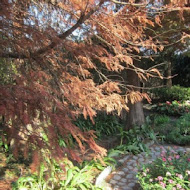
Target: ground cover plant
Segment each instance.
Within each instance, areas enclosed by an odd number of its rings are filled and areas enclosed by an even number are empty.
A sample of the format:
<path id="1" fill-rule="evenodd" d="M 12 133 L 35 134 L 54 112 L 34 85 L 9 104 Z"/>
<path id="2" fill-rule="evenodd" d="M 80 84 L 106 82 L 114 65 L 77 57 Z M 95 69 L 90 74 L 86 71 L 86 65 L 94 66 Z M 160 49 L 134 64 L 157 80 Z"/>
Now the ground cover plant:
<path id="1" fill-rule="evenodd" d="M 117 162 L 110 156 L 102 158 L 98 160 L 84 161 L 79 164 L 75 162 L 74 165 L 69 159 L 65 158 L 61 162 L 55 160 L 50 154 L 49 150 L 42 149 L 42 154 L 45 162 L 40 163 L 35 172 L 32 172 L 33 163 L 31 157 L 26 165 L 26 161 L 20 156 L 17 161 L 11 152 L 8 145 L 1 140 L 0 143 L 0 163 L 2 167 L 0 170 L 0 177 L 10 181 L 8 182 L 12 183 L 11 189 L 16 190 L 26 189 L 43 190 L 61 189 L 84 190 L 97 190 L 102 189 L 95 186 L 95 179 L 107 166 L 111 166 L 113 170 Z M 60 139 L 60 146 L 64 147 L 65 145 L 64 141 Z M 72 140 L 73 147 L 77 143 L 72 138 Z M 42 137 L 48 141 L 47 135 Z M 93 155 L 89 158 L 93 160 Z M 103 133 L 101 130 L 101 136 Z"/>
<path id="2" fill-rule="evenodd" d="M 149 137 L 150 138 L 152 132 L 148 126 L 150 125 L 145 125 L 141 127 L 136 127 L 128 132 L 124 131 L 122 127 L 123 127 L 115 117 L 103 116 L 104 119 L 102 119 L 102 115 L 97 116 L 99 121 L 96 126 L 98 130 L 98 123 L 101 129 L 101 125 L 106 123 L 104 122 L 109 120 L 110 127 L 114 127 L 115 124 L 119 124 L 118 125 L 117 133 L 113 132 L 111 133 L 112 137 L 116 135 L 119 140 L 118 142 L 120 145 L 108 151 L 108 157 L 104 157 L 102 161 L 99 160 L 87 161 L 82 162 L 80 165 L 75 163 L 75 165 L 67 159 L 61 164 L 66 169 L 62 169 L 58 163 L 49 155 L 48 150 L 42 150 L 45 158 L 45 162 L 41 163 L 36 172 L 32 174 L 30 170 L 25 170 L 23 166 L 23 172 L 22 176 L 18 178 L 19 172 L 16 173 L 12 187 L 15 190 L 24 188 L 29 189 L 37 189 L 35 190 L 44 189 L 83 189 L 95 189 L 101 189 L 94 186 L 95 179 L 100 172 L 104 170 L 108 166 L 112 166 L 113 169 L 117 164 L 115 160 L 112 157 L 118 156 L 125 153 L 130 152 L 136 154 L 142 151 L 146 151 L 148 150 L 145 144 L 144 140 Z M 91 121 L 87 121 L 87 125 L 83 125 L 83 130 L 85 131 L 92 130 L 91 125 L 93 125 Z M 59 140 L 61 147 L 67 147 L 63 139 Z M 70 146 L 74 146 L 77 142 L 72 138 L 69 140 L 71 141 Z M 105 135 L 105 131 L 100 130 L 100 138 Z M 4 152 L 6 151 L 6 147 L 3 142 L 1 144 Z M 48 143 L 48 137 L 43 135 L 42 136 Z M 81 124 L 81 117 L 78 123 Z M 31 167 L 31 163 L 26 167 Z M 101 138 L 98 139 L 101 140 Z"/>
<path id="3" fill-rule="evenodd" d="M 111 166 L 114 169 L 116 162 L 113 158 L 109 157 L 105 157 L 101 160 L 84 161 L 79 165 L 75 165 L 70 161 L 68 159 L 64 159 L 61 164 L 63 168 L 61 168 L 59 163 L 52 159 L 46 156 L 46 162 L 41 163 L 37 173 L 32 173 L 29 171 L 20 177 L 12 183 L 12 189 L 15 190 L 27 189 L 42 190 L 47 190 L 58 189 L 63 190 L 67 189 L 74 190 L 100 190 L 101 188 L 95 186 L 95 180 L 99 173 L 104 170 L 107 166 Z"/>
<path id="4" fill-rule="evenodd" d="M 121 121 L 117 115 L 109 114 L 108 116 L 106 113 L 100 112 L 100 114 L 99 112 L 95 118 L 94 116 L 94 123 L 91 121 L 89 117 L 86 120 L 82 114 L 75 122 L 74 122 L 76 126 L 78 126 L 81 130 L 85 131 L 89 131 L 91 130 L 95 131 L 95 135 L 99 138 L 97 139 L 101 139 L 105 137 L 113 136 L 116 134 L 118 134 L 123 127 L 121 123 Z"/>
<path id="5" fill-rule="evenodd" d="M 181 101 L 183 102 L 190 99 L 190 88 L 184 87 L 177 85 L 175 85 L 169 88 L 167 87 L 160 88 L 156 88 L 150 91 L 150 93 L 152 93 L 151 97 L 152 97 L 153 102 L 158 102 L 163 103 L 167 101 L 172 101 L 170 102 L 177 100 L 177 101 Z"/>
<path id="6" fill-rule="evenodd" d="M 182 190 L 186 190 L 190 188 L 190 183 L 189 179 L 190 175 L 190 153 L 188 152 L 183 152 L 167 151 L 163 148 L 161 155 L 162 156 L 151 163 L 150 163 L 143 166 L 143 170 L 139 172 L 137 176 L 142 189 L 149 190 L 160 190 L 164 189 L 169 190 L 175 190 L 179 189 Z"/>
<path id="7" fill-rule="evenodd" d="M 181 145 L 189 145 L 190 143 L 190 113 L 187 113 L 182 116 L 173 120 L 171 120 L 169 116 L 162 115 L 158 115 L 154 116 L 154 117 L 152 125 L 155 133 L 157 133 L 164 138 L 165 142 L 170 143 Z"/>
<path id="8" fill-rule="evenodd" d="M 120 132 L 118 134 L 119 144 L 110 150 L 109 153 L 111 155 L 115 155 L 117 156 L 121 154 L 131 153 L 133 154 L 137 154 L 141 152 L 149 152 L 149 149 L 147 143 L 151 141 L 155 143 L 160 142 L 160 141 L 163 142 L 163 135 L 159 134 L 154 131 L 152 126 L 152 122 L 149 116 L 147 118 L 146 116 L 146 121 L 143 125 L 139 126 L 135 126 L 131 129 L 127 131 L 126 131 L 122 128 L 120 128 Z"/>

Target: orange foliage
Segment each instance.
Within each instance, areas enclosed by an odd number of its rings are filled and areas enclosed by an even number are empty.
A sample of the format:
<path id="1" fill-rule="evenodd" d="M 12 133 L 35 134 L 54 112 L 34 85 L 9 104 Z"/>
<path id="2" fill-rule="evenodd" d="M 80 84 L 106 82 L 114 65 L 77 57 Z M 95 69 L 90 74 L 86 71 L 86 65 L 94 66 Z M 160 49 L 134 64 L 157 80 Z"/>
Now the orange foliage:
<path id="1" fill-rule="evenodd" d="M 155 38 L 147 36 L 144 31 L 147 27 L 157 24 L 161 27 L 162 18 L 158 13 L 154 19 L 147 14 L 148 10 L 146 5 L 147 1 L 142 1 L 138 4 L 133 1 L 95 0 L 46 1 L 42 0 L 27 0 L 17 1 L 1 0 L 0 5 L 0 42 L 1 46 L 0 51 L 0 58 L 10 60 L 16 67 L 18 72 L 13 76 L 14 82 L 8 85 L 0 84 L 0 115 L 5 116 L 5 122 L 9 124 L 12 132 L 9 138 L 17 141 L 24 140 L 41 148 L 48 147 L 55 157 L 65 156 L 65 152 L 74 159 L 80 162 L 80 159 L 69 146 L 68 138 L 71 133 L 83 153 L 87 144 L 95 152 L 97 157 L 105 155 L 106 151 L 95 143 L 92 131 L 84 132 L 72 124 L 72 120 L 82 113 L 85 118 L 90 117 L 92 121 L 98 110 L 105 110 L 109 112 L 116 110 L 120 113 L 122 109 L 129 110 L 126 103 L 129 100 L 134 103 L 146 98 L 150 101 L 147 95 L 134 90 L 123 92 L 122 81 L 113 80 L 108 76 L 113 74 L 121 75 L 121 71 L 128 69 L 133 69 L 142 80 L 146 80 L 150 77 L 161 77 L 159 71 L 153 67 L 151 70 L 143 70 L 135 67 L 133 63 L 135 56 L 134 52 L 140 52 L 142 47 L 145 49 L 151 49 L 156 52 L 163 48 L 163 45 Z M 174 0 L 168 6 L 164 5 L 159 8 L 152 6 L 152 10 L 163 11 L 183 10 L 185 1 L 181 1 Z M 60 135 L 68 145 L 68 148 L 61 149 L 58 145 L 58 138 Z M 49 144 L 39 135 L 43 132 L 46 133 L 49 139 Z M 34 162 L 39 162 L 40 158 L 35 150 L 34 157 Z M 15 155 L 18 155 L 18 146 L 15 146 Z M 24 137 L 19 135 L 20 130 L 24 132 Z M 30 123 L 31 130 L 25 130 Z M 28 146 L 24 151 L 27 157 Z M 32 170 L 35 170 L 35 165 L 31 165 Z M 102 73 L 102 68 L 107 71 Z"/>

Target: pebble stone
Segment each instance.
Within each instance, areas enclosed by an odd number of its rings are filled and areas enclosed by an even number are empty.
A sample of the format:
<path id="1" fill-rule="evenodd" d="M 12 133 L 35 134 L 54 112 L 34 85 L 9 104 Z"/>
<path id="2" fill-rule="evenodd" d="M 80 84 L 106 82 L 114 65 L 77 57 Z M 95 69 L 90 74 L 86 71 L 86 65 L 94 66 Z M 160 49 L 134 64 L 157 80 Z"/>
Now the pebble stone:
<path id="1" fill-rule="evenodd" d="M 118 162 L 123 163 L 126 161 L 124 159 L 120 159 L 119 161 L 118 159 Z"/>
<path id="2" fill-rule="evenodd" d="M 125 177 L 128 179 L 130 179 L 134 177 L 134 175 L 133 174 L 129 174 Z"/>
<path id="3" fill-rule="evenodd" d="M 132 190 L 132 188 L 130 187 L 126 187 L 122 188 L 122 190 Z"/>
<path id="4" fill-rule="evenodd" d="M 125 175 L 125 172 L 124 171 L 120 171 L 116 173 L 120 175 Z"/>
<path id="5" fill-rule="evenodd" d="M 147 153 L 141 153 L 137 155 L 127 155 L 118 161 L 124 166 L 120 166 L 118 170 L 114 171 L 111 175 L 111 180 L 108 176 L 109 180 L 109 181 L 105 182 L 107 183 L 103 189 L 104 190 L 133 190 L 134 187 L 138 184 L 138 180 L 136 176 L 136 175 L 138 171 L 139 167 L 146 163 L 150 163 L 157 158 L 160 157 L 162 151 L 168 151 L 166 150 L 175 151 L 183 151 L 190 152 L 190 148 L 181 147 L 177 146 L 172 146 L 157 145 L 154 144 L 150 145 L 150 152 L 148 156 L 147 157 Z"/>
<path id="6" fill-rule="evenodd" d="M 126 178 L 122 178 L 121 181 L 122 182 L 126 183 L 127 181 L 127 179 Z"/>
<path id="7" fill-rule="evenodd" d="M 128 166 L 128 169 L 131 170 L 134 168 L 132 166 Z"/>
<path id="8" fill-rule="evenodd" d="M 117 174 L 112 178 L 115 180 L 120 180 L 121 178 L 121 176 Z"/>
<path id="9" fill-rule="evenodd" d="M 110 181 L 111 184 L 116 184 L 118 182 L 112 179 Z"/>
<path id="10" fill-rule="evenodd" d="M 130 156 L 126 156 L 126 158 L 125 156 L 123 160 L 126 161 L 129 157 Z"/>
<path id="11" fill-rule="evenodd" d="M 144 162 L 144 158 L 140 158 L 139 161 L 140 162 Z"/>
<path id="12" fill-rule="evenodd" d="M 128 186 L 130 187 L 134 187 L 135 185 L 135 183 L 129 183 Z"/>
<path id="13" fill-rule="evenodd" d="M 155 147 L 156 152 L 157 151 L 160 151 L 160 147 Z"/>
<path id="14" fill-rule="evenodd" d="M 130 168 L 126 167 L 122 169 L 124 170 L 123 171 L 126 173 L 130 170 L 128 169 Z"/>

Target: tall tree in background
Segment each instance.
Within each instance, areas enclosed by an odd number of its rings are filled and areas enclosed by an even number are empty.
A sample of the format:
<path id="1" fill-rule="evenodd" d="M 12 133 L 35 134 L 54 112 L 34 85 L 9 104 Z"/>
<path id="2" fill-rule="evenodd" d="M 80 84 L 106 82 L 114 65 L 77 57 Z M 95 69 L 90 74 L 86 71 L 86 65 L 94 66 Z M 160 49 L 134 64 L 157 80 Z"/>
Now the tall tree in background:
<path id="1" fill-rule="evenodd" d="M 97 157 L 105 155 L 106 151 L 95 143 L 93 131 L 83 132 L 71 123 L 81 112 L 85 118 L 90 117 L 92 121 L 98 110 L 106 110 L 108 113 L 117 110 L 119 115 L 122 109 L 129 109 L 128 103 L 133 104 L 140 101 L 144 98 L 149 99 L 147 95 L 138 91 L 135 87 L 129 86 L 121 80 L 115 80 L 101 72 L 99 65 L 103 66 L 108 72 L 120 74 L 122 70 L 130 70 L 127 76 L 133 78 L 134 74 L 141 79 L 146 80 L 150 77 L 155 77 L 160 75 L 157 69 L 153 68 L 144 70 L 135 65 L 132 61 L 140 57 L 133 52 L 139 52 L 142 48 L 147 49 L 151 49 L 156 52 L 163 49 L 164 42 L 160 43 L 157 39 L 152 37 L 148 38 L 144 31 L 148 26 L 154 26 L 154 20 L 147 15 L 150 10 L 162 13 L 164 12 L 181 11 L 188 9 L 185 5 L 186 1 L 172 1 L 167 4 L 158 7 L 154 5 L 148 7 L 148 2 L 143 0 L 136 2 L 132 0 L 128 1 L 104 0 L 71 0 L 67 1 L 55 0 L 46 1 L 42 0 L 11 0 L 1 0 L 0 5 L 0 56 L 4 62 L 14 64 L 17 72 L 10 77 L 14 78 L 10 84 L 0 84 L 0 113 L 3 117 L 4 127 L 3 131 L 8 131 L 8 141 L 15 140 L 14 154 L 17 156 L 20 145 L 23 141 L 27 142 L 24 148 L 24 154 L 26 157 L 31 144 L 34 151 L 34 160 L 39 160 L 40 156 L 37 152 L 46 146 L 56 158 L 61 157 L 66 154 L 75 160 L 80 161 L 80 159 L 75 152 L 69 145 L 69 137 L 71 134 L 76 141 L 82 153 L 84 153 L 86 145 L 89 145 L 91 149 L 95 151 Z M 60 136 L 65 140 L 67 147 L 60 149 L 58 142 Z M 93 72 L 97 72 L 101 80 L 97 83 L 95 82 Z M 93 43 L 93 37 L 96 36 L 101 43 Z M 42 132 L 46 134 L 48 138 L 48 142 L 41 136 Z M 115 9 L 119 4 L 123 5 L 116 12 Z M 160 18 L 158 14 L 155 19 L 158 24 Z"/>
<path id="2" fill-rule="evenodd" d="M 190 63 L 189 65 L 190 59 L 190 51 L 186 51 L 188 52 L 184 52 L 178 55 L 177 55 L 173 58 L 174 66 L 172 70 L 173 72 L 173 74 L 177 74 L 178 75 L 174 77 L 172 81 L 173 83 L 173 84 L 182 86 L 186 87 L 190 87 Z"/>
<path id="3" fill-rule="evenodd" d="M 164 79 L 163 81 L 165 86 L 171 87 L 172 85 L 172 71 L 173 63 L 172 65 L 173 59 L 174 57 L 181 52 L 182 53 L 188 50 L 189 49 L 190 29 L 190 13 L 189 9 L 184 9 L 179 12 L 177 15 L 177 11 L 168 12 L 163 14 L 164 13 L 159 13 L 160 15 L 159 19 L 156 19 L 157 17 L 157 12 L 155 15 L 155 19 L 157 20 L 157 23 L 154 28 L 147 28 L 146 32 L 148 36 L 157 37 L 158 40 L 163 42 L 167 42 L 167 45 L 166 43 L 162 52 L 154 52 L 152 51 L 150 55 L 155 56 L 154 60 L 152 61 L 152 65 L 158 64 L 163 71 L 163 75 Z M 186 7 L 190 7 L 190 3 L 188 0 L 186 6 Z M 163 4 L 167 3 L 169 1 L 163 1 Z"/>

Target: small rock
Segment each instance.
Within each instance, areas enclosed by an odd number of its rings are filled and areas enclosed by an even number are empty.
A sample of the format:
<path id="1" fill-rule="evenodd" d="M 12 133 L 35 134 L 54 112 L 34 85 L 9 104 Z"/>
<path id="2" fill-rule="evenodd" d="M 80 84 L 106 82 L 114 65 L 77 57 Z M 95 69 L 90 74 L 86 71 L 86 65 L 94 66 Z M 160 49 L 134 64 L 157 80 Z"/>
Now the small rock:
<path id="1" fill-rule="evenodd" d="M 119 181 L 118 184 L 120 187 L 126 186 L 126 182 L 123 182 Z"/>
<path id="2" fill-rule="evenodd" d="M 133 174 L 129 174 L 125 177 L 128 179 L 134 178 L 134 175 Z"/>
<path id="3" fill-rule="evenodd" d="M 130 170 L 128 169 L 130 168 L 127 167 L 123 168 L 124 173 L 125 172 L 128 172 Z"/>
<path id="4" fill-rule="evenodd" d="M 127 165 L 131 165 L 137 162 L 134 160 L 129 160 L 131 161 L 127 162 Z"/>
<path id="5" fill-rule="evenodd" d="M 137 160 L 139 158 L 137 156 L 133 156 L 133 160 Z"/>
<path id="6" fill-rule="evenodd" d="M 185 150 L 185 149 L 181 147 L 176 151 L 184 152 Z"/>
<path id="7" fill-rule="evenodd" d="M 144 158 L 141 158 L 137 161 L 141 162 L 144 162 Z"/>
<path id="8" fill-rule="evenodd" d="M 135 183 L 129 183 L 128 186 L 130 187 L 134 187 L 135 185 Z"/>
<path id="9" fill-rule="evenodd" d="M 132 188 L 130 187 L 123 187 L 122 190 L 132 190 Z"/>
<path id="10" fill-rule="evenodd" d="M 157 156 L 160 156 L 160 152 L 155 152 L 156 157 Z"/>
<path id="11" fill-rule="evenodd" d="M 120 190 L 119 186 L 116 186 L 112 189 L 115 190 Z"/>
<path id="12" fill-rule="evenodd" d="M 115 184 L 118 183 L 118 182 L 112 179 L 110 181 L 111 184 Z"/>
<path id="13" fill-rule="evenodd" d="M 126 167 L 130 170 L 132 170 L 134 168 L 131 166 Z"/>
<path id="14" fill-rule="evenodd" d="M 134 167 L 132 171 L 137 172 L 138 172 L 138 168 L 136 167 Z"/>
<path id="15" fill-rule="evenodd" d="M 157 155 L 153 155 L 151 159 L 152 160 L 154 160 L 158 158 L 158 156 Z"/>
<path id="16" fill-rule="evenodd" d="M 127 181 L 127 179 L 125 178 L 123 178 L 119 181 L 126 183 Z"/>
<path id="17" fill-rule="evenodd" d="M 155 147 L 156 152 L 157 151 L 160 151 L 160 147 Z"/>
<path id="18" fill-rule="evenodd" d="M 116 173 L 119 175 L 125 175 L 125 172 L 124 171 L 120 171 Z"/>
<path id="19" fill-rule="evenodd" d="M 146 156 L 147 153 L 145 152 L 140 153 L 144 156 Z"/>
<path id="20" fill-rule="evenodd" d="M 125 161 L 130 157 L 128 156 L 126 156 L 122 159 Z"/>
<path id="21" fill-rule="evenodd" d="M 133 174 L 133 177 L 136 176 L 137 172 L 135 171 L 131 171 L 131 174 Z"/>
<path id="22" fill-rule="evenodd" d="M 121 178 L 121 176 L 120 175 L 116 175 L 112 178 L 115 180 L 120 180 Z"/>
<path id="23" fill-rule="evenodd" d="M 152 146 L 150 149 L 151 152 L 155 150 L 154 149 Z"/>
<path id="24" fill-rule="evenodd" d="M 119 161 L 117 162 L 124 163 L 125 160 L 124 159 L 120 159 L 121 160 L 117 160 Z"/>

